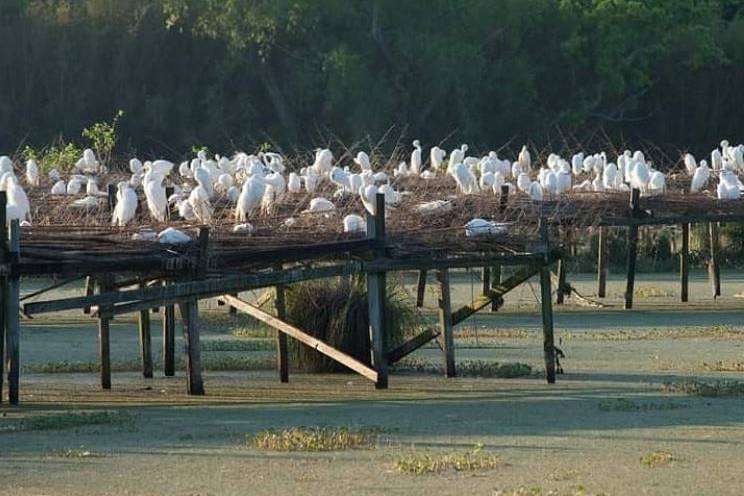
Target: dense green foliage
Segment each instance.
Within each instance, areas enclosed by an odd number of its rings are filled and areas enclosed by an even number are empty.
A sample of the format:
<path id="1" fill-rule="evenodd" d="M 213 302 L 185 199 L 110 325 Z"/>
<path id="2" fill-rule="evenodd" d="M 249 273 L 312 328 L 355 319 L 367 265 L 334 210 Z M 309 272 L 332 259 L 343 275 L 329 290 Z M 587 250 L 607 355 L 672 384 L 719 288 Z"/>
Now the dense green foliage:
<path id="1" fill-rule="evenodd" d="M 450 144 L 465 141 L 477 147 L 530 140 L 538 145 L 597 144 L 599 139 L 638 145 L 653 142 L 675 158 L 681 146 L 703 155 L 722 137 L 741 141 L 744 123 L 735 116 L 744 99 L 744 9 L 740 0 L 95 0 L 1 0 L 0 5 L 0 149 L 7 153 L 27 141 L 37 147 L 51 142 L 60 134 L 75 141 L 91 122 L 109 121 L 120 108 L 126 113 L 119 123 L 118 152 L 136 149 L 141 153 L 186 152 L 195 144 L 226 150 L 271 141 L 283 151 L 320 144 L 333 134 L 348 144 L 368 136 L 377 139 L 394 125 L 391 136 L 419 137 L 428 145 L 452 134 Z"/>

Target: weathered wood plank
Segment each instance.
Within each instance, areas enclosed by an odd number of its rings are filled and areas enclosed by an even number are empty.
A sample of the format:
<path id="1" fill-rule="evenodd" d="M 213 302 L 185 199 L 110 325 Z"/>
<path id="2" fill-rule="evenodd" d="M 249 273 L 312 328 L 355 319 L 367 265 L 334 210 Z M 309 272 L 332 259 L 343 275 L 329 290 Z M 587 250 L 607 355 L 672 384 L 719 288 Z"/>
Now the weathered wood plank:
<path id="1" fill-rule="evenodd" d="M 426 330 L 415 336 L 387 353 L 387 363 L 390 365 L 396 363 L 406 356 L 433 340 L 440 336 L 440 332 L 434 329 L 426 329 Z"/>
<path id="2" fill-rule="evenodd" d="M 417 288 L 416 307 L 419 308 L 423 307 L 425 295 L 427 274 L 427 270 L 423 269 L 418 272 L 417 284 Z"/>
<path id="3" fill-rule="evenodd" d="M 489 293 L 479 296 L 469 305 L 464 306 L 452 313 L 452 326 L 457 325 L 478 311 L 490 304 L 496 299 L 504 295 L 538 273 L 540 269 L 540 265 L 531 265 L 526 267 L 521 268 L 511 276 L 502 282 L 493 286 Z"/>
<path id="4" fill-rule="evenodd" d="M 450 269 L 457 268 L 481 267 L 487 264 L 492 265 L 496 264 L 516 266 L 542 262 L 546 256 L 541 252 L 520 254 L 503 254 L 482 256 L 462 257 L 444 260 L 428 259 L 424 257 L 413 259 L 402 259 L 380 258 L 364 263 L 363 270 L 368 271 L 401 271 L 426 269 L 431 270 L 446 268 Z M 557 252 L 550 254 L 551 261 L 561 258 Z"/>
<path id="5" fill-rule="evenodd" d="M 276 339 L 277 343 L 277 366 L 280 382 L 287 383 L 289 379 L 288 348 L 287 336 L 284 332 L 277 331 Z M 283 285 L 277 285 L 274 290 L 275 292 L 274 304 L 277 318 L 282 321 L 286 321 L 285 288 Z M 231 306 L 230 308 L 235 308 Z"/>
<path id="6" fill-rule="evenodd" d="M 239 311 L 247 314 L 294 338 L 306 345 L 325 355 L 374 382 L 378 381 L 378 375 L 376 371 L 352 357 L 330 346 L 302 330 L 287 323 L 242 300 L 229 295 L 225 295 L 221 297 L 229 304 L 233 306 Z"/>
<path id="7" fill-rule="evenodd" d="M 555 383 L 556 377 L 556 370 L 553 323 L 551 280 L 550 269 L 547 265 L 540 268 L 541 300 L 541 305 L 543 328 L 544 360 L 545 360 L 546 379 L 548 383 Z"/>
<path id="8" fill-rule="evenodd" d="M 444 358 L 444 368 L 446 377 L 455 377 L 456 373 L 454 347 L 454 342 L 451 307 L 449 277 L 447 269 L 440 269 L 437 274 L 437 278 L 440 285 L 439 311 L 438 313 L 439 317 L 440 341 Z"/>
<path id="9" fill-rule="evenodd" d="M 566 260 L 564 256 L 563 258 L 559 259 L 557 263 L 557 279 L 556 304 L 561 305 L 564 303 L 566 292 Z"/>
<path id="10" fill-rule="evenodd" d="M 202 377 L 201 355 L 200 340 L 198 321 L 198 302 L 193 299 L 179 304 L 182 319 L 186 356 L 187 392 L 190 395 L 205 395 Z"/>
<path id="11" fill-rule="evenodd" d="M 19 317 L 20 297 L 20 279 L 16 270 L 12 270 L 7 283 L 7 293 L 5 297 L 5 307 L 6 347 L 5 351 L 7 360 L 7 376 L 9 403 L 15 405 L 19 403 L 20 387 L 20 321 Z M 13 267 L 17 262 L 20 248 L 20 228 L 18 219 L 13 219 L 10 224 L 10 230 L 8 258 Z"/>
<path id="12" fill-rule="evenodd" d="M 501 265 L 493 265 L 491 269 L 491 290 L 495 289 L 502 281 L 502 269 Z M 493 299 L 491 303 L 491 312 L 497 312 L 500 306 L 498 299 Z"/>
<path id="13" fill-rule="evenodd" d="M 376 389 L 386 389 L 388 385 L 388 368 L 385 350 L 387 340 L 386 297 L 386 274 L 384 269 L 367 273 L 367 294 L 371 356 L 371 363 L 377 375 L 375 385 Z M 375 215 L 367 215 L 367 237 L 374 240 L 374 254 L 376 258 L 384 255 L 385 229 L 385 207 L 384 194 L 378 193 L 376 197 Z"/>
<path id="14" fill-rule="evenodd" d="M 598 297 L 602 298 L 606 297 L 606 284 L 608 273 L 608 266 L 607 259 L 608 255 L 607 250 L 607 228 L 600 226 L 598 229 L 598 246 L 597 250 L 598 254 L 597 271 L 597 285 L 598 283 L 597 293 Z"/>
<path id="15" fill-rule="evenodd" d="M 150 307 L 155 306 L 161 301 L 174 303 L 192 298 L 201 299 L 215 297 L 223 294 L 240 292 L 258 288 L 292 283 L 307 280 L 353 274 L 362 271 L 362 265 L 359 261 L 314 268 L 300 268 L 286 269 L 281 272 L 272 272 L 177 283 L 162 287 L 152 287 L 99 294 L 88 297 L 78 297 L 25 303 L 23 307 L 24 314 L 29 315 L 81 308 L 87 305 L 93 306 L 112 305 L 120 303 L 149 301 Z M 127 312 L 139 311 L 140 307 L 132 307 Z"/>
<path id="16" fill-rule="evenodd" d="M 175 309 L 174 305 L 166 305 L 164 309 L 163 320 L 162 325 L 163 323 L 163 363 L 164 375 L 167 377 L 175 376 Z"/>
<path id="17" fill-rule="evenodd" d="M 682 244 L 680 254 L 680 282 L 681 286 L 680 291 L 680 298 L 682 302 L 687 302 L 689 293 L 689 248 L 690 226 L 689 224 L 682 224 Z"/>
<path id="18" fill-rule="evenodd" d="M 6 275 L 0 275 L 0 294 L 2 297 L 2 304 L 0 304 L 0 405 L 3 400 L 3 387 L 6 372 L 5 361 L 6 322 L 5 313 L 7 305 L 8 294 L 8 281 Z M 7 211 L 7 193 L 4 191 L 0 191 L 0 263 L 5 264 L 8 258 L 7 248 L 8 244 Z"/>
<path id="19" fill-rule="evenodd" d="M 110 346 L 110 324 L 111 316 L 109 312 L 110 306 L 105 306 L 99 309 L 98 316 L 98 339 L 100 367 L 100 380 L 102 389 L 111 389 L 111 369 Z M 105 274 L 100 276 L 97 284 L 99 291 L 104 292 L 111 291 L 113 287 L 113 274 Z"/>
<path id="20" fill-rule="evenodd" d="M 628 227 L 627 250 L 626 277 L 626 287 L 624 309 L 631 309 L 633 304 L 634 290 L 634 284 L 636 268 L 638 241 L 638 225 L 631 225 Z M 639 211 L 640 190 L 634 188 L 631 192 L 630 203 L 631 215 L 638 215 Z"/>
<path id="21" fill-rule="evenodd" d="M 712 296 L 715 298 L 721 295 L 721 289 L 720 270 L 718 257 L 719 247 L 719 233 L 718 224 L 715 222 L 710 222 L 709 226 L 710 261 L 709 259 L 709 276 L 712 292 Z"/>
<path id="22" fill-rule="evenodd" d="M 144 309 L 139 312 L 138 319 L 138 330 L 140 350 L 143 378 L 153 378 L 153 364 L 151 338 L 151 324 L 150 320 L 149 309 Z"/>

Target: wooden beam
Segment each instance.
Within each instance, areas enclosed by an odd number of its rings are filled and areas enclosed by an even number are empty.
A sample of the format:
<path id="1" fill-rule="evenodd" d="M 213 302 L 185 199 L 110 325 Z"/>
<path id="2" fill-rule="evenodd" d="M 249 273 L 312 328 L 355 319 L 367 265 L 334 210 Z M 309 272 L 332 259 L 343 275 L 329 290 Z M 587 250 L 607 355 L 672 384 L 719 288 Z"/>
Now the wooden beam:
<path id="1" fill-rule="evenodd" d="M 454 349 L 454 342 L 451 307 L 449 277 L 447 269 L 440 269 L 437 273 L 437 278 L 440 284 L 439 313 L 439 317 L 440 343 L 442 348 L 444 359 L 444 368 L 446 377 L 455 377 L 456 373 Z"/>
<path id="2" fill-rule="evenodd" d="M 426 285 L 427 273 L 427 269 L 423 269 L 418 272 L 417 286 L 417 290 L 416 307 L 419 308 L 423 307 L 424 302 Z"/>
<path id="3" fill-rule="evenodd" d="M 680 291 L 680 297 L 682 302 L 688 302 L 689 284 L 689 266 L 688 262 L 689 258 L 689 248 L 690 224 L 684 223 L 686 224 L 682 224 L 682 244 L 680 254 L 680 282 L 681 286 Z"/>
<path id="4" fill-rule="evenodd" d="M 627 249 L 626 280 L 625 302 L 624 309 L 631 309 L 633 304 L 634 290 L 634 284 L 636 268 L 638 241 L 638 225 L 631 225 L 628 228 Z M 631 215 L 638 215 L 640 211 L 640 190 L 634 189 L 631 191 L 630 204 Z"/>
<path id="5" fill-rule="evenodd" d="M 484 266 L 482 269 L 481 286 L 482 286 L 481 290 L 481 294 L 485 295 L 490 293 L 491 287 L 491 270 L 490 266 Z"/>
<path id="6" fill-rule="evenodd" d="M 23 307 L 24 314 L 29 315 L 81 308 L 87 305 L 93 306 L 112 305 L 122 303 L 146 301 L 150 307 L 165 304 L 160 302 L 175 303 L 193 298 L 202 299 L 215 297 L 225 294 L 308 280 L 353 274 L 362 271 L 362 265 L 359 261 L 313 268 L 299 268 L 287 269 L 280 272 L 271 272 L 196 281 L 190 281 L 173 284 L 163 287 L 152 287 L 113 292 L 108 292 L 88 297 L 76 297 L 25 303 Z M 114 314 L 140 311 L 140 306 L 134 306 L 124 312 L 119 312 L 115 309 Z"/>
<path id="7" fill-rule="evenodd" d="M 277 346 L 277 366 L 280 382 L 287 383 L 289 378 L 288 353 L 288 348 L 287 335 L 277 330 L 276 338 Z M 277 285 L 274 289 L 275 295 L 274 302 L 277 318 L 281 321 L 286 321 L 285 287 L 282 285 Z M 229 308 L 236 308 L 232 306 Z"/>
<path id="8" fill-rule="evenodd" d="M 415 258 L 403 259 L 379 258 L 369 262 L 364 262 L 363 271 L 403 271 L 429 269 L 428 270 L 477 267 L 481 267 L 487 264 L 491 265 L 495 264 L 517 266 L 544 262 L 545 255 L 541 252 L 533 252 L 535 253 L 473 256 L 438 260 L 423 256 Z M 557 252 L 549 254 L 551 262 L 560 258 L 560 254 Z"/>
<path id="9" fill-rule="evenodd" d="M 546 375 L 546 379 L 548 383 L 555 383 L 556 377 L 556 371 L 553 322 L 551 280 L 550 269 L 547 265 L 540 268 L 541 300 L 541 304 L 543 328 L 544 355 Z"/>
<path id="10" fill-rule="evenodd" d="M 371 363 L 377 374 L 375 385 L 376 389 L 386 389 L 388 385 L 388 369 L 385 350 L 387 340 L 386 295 L 386 274 L 384 269 L 367 273 L 367 294 L 371 356 Z M 375 257 L 383 256 L 386 232 L 385 227 L 385 203 L 384 194 L 378 193 L 375 199 L 376 203 L 375 214 L 367 216 L 367 237 L 374 240 L 375 249 L 374 253 Z"/>
<path id="11" fill-rule="evenodd" d="M 511 276 L 502 282 L 494 286 L 487 294 L 479 296 L 469 305 L 464 306 L 452 313 L 452 326 L 457 325 L 478 311 L 490 304 L 498 298 L 504 295 L 538 273 L 540 269 L 540 265 L 531 265 L 526 267 L 521 268 Z"/>
<path id="12" fill-rule="evenodd" d="M 138 330 L 143 378 L 153 378 L 153 364 L 151 338 L 151 330 L 149 309 L 144 309 L 139 312 L 138 319 Z"/>
<path id="13" fill-rule="evenodd" d="M 426 329 L 426 330 L 415 336 L 387 353 L 387 363 L 390 365 L 396 363 L 406 356 L 423 346 L 432 340 L 440 336 L 440 332 L 434 329 Z"/>
<path id="14" fill-rule="evenodd" d="M 0 305 L 0 405 L 3 400 L 3 387 L 6 371 L 5 363 L 6 319 L 5 314 L 7 305 L 8 293 L 8 279 L 6 275 L 0 275 L 0 294 L 2 297 L 2 302 Z M 0 191 L 0 261 L 4 266 L 9 259 L 7 250 L 8 244 L 7 207 L 7 193 L 4 191 Z"/>
<path id="15" fill-rule="evenodd" d="M 557 305 L 563 305 L 566 293 L 566 258 L 560 258 L 557 263 L 557 275 L 558 283 L 557 281 L 556 302 Z"/>
<path id="16" fill-rule="evenodd" d="M 302 330 L 287 323 L 242 300 L 229 295 L 225 295 L 221 297 L 229 304 L 233 306 L 239 311 L 247 314 L 267 324 L 281 332 L 288 335 L 297 340 L 347 367 L 374 382 L 378 381 L 378 375 L 376 371 L 352 357 L 330 346 Z"/>
<path id="17" fill-rule="evenodd" d="M 166 305 L 164 309 L 163 320 L 162 325 L 163 323 L 163 364 L 164 374 L 167 378 L 175 375 L 175 309 L 174 305 Z"/>
<path id="18" fill-rule="evenodd" d="M 110 306 L 100 307 L 98 314 L 98 339 L 100 367 L 100 380 L 102 389 L 111 389 L 111 369 L 110 346 L 110 324 L 111 316 L 109 313 Z M 105 274 L 100 276 L 97 284 L 99 291 L 104 292 L 111 291 L 113 286 L 113 274 Z"/>
<path id="19" fill-rule="evenodd" d="M 5 294 L 5 306 L 6 346 L 8 393 L 10 405 L 17 405 L 19 401 L 20 389 L 20 322 L 19 318 L 20 296 L 20 279 L 16 270 L 12 269 L 10 275 L 7 279 L 7 294 Z M 20 248 L 20 228 L 18 218 L 10 221 L 10 229 L 8 260 L 13 268 L 18 261 Z"/>
<path id="20" fill-rule="evenodd" d="M 597 251 L 598 255 L 597 270 L 597 286 L 598 284 L 597 293 L 598 297 L 602 298 L 606 297 L 606 283 L 608 274 L 607 251 L 607 228 L 600 226 L 598 229 L 598 246 Z"/>
<path id="21" fill-rule="evenodd" d="M 198 300 L 192 299 L 179 304 L 182 320 L 185 345 L 186 355 L 187 393 L 190 395 L 205 395 L 202 377 L 201 355 L 199 329 L 198 322 Z"/>
<path id="22" fill-rule="evenodd" d="M 501 265 L 493 265 L 491 269 L 491 289 L 493 290 L 502 283 L 502 269 Z M 501 306 L 497 300 L 493 299 L 491 303 L 491 312 L 496 312 Z"/>
<path id="23" fill-rule="evenodd" d="M 715 298 L 721 295 L 721 291 L 720 270 L 718 257 L 719 247 L 719 233 L 718 224 L 712 221 L 709 225 L 709 241 L 711 254 L 708 267 L 709 271 L 709 279 L 711 284 L 712 294 L 714 298 Z"/>

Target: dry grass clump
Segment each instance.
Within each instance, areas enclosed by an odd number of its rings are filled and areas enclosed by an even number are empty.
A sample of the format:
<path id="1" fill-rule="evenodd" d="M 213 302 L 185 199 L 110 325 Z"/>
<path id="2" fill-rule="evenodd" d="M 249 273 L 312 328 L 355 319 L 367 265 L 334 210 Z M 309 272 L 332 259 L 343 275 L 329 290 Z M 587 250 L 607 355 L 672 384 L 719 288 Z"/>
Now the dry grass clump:
<path id="1" fill-rule="evenodd" d="M 209 352 L 233 352 L 272 351 L 276 348 L 273 341 L 269 339 L 232 339 L 228 340 L 220 339 L 218 340 L 205 340 L 201 342 L 202 351 Z"/>
<path id="2" fill-rule="evenodd" d="M 456 371 L 459 376 L 464 377 L 499 378 L 511 378 L 526 377 L 535 374 L 535 370 L 531 365 L 518 362 L 512 363 L 503 363 L 478 360 L 464 360 L 456 364 Z M 433 374 L 439 374 L 443 373 L 443 369 L 441 365 L 428 360 L 416 357 L 406 357 L 394 365 L 394 369 L 399 372 L 409 372 Z"/>
<path id="3" fill-rule="evenodd" d="M 114 410 L 102 410 L 100 411 L 73 411 L 62 413 L 45 414 L 21 419 L 18 422 L 0 427 L 0 433 L 5 432 L 39 431 L 54 430 L 61 430 L 96 425 L 110 424 L 120 425 L 131 421 L 131 416 L 125 413 Z"/>
<path id="4" fill-rule="evenodd" d="M 664 383 L 661 391 L 675 393 L 682 393 L 696 396 L 725 398 L 744 397 L 744 382 L 727 380 L 721 380 L 710 383 L 690 380 L 692 381 L 684 381 Z"/>
<path id="5" fill-rule="evenodd" d="M 275 367 L 275 360 L 272 356 L 254 357 L 228 356 L 208 356 L 202 357 L 202 363 L 205 370 L 220 371 L 246 371 L 269 370 Z M 58 361 L 54 362 L 34 363 L 23 366 L 24 373 L 94 373 L 100 371 L 100 363 L 96 361 Z M 137 360 L 111 362 L 111 372 L 133 372 L 141 369 L 141 363 Z M 176 364 L 176 368 L 181 371 L 186 370 L 186 360 L 182 356 Z"/>
<path id="6" fill-rule="evenodd" d="M 376 445 L 378 437 L 374 430 L 343 427 L 336 428 L 326 427 L 294 427 L 285 429 L 272 429 L 253 435 L 248 435 L 248 444 L 256 449 L 271 451 L 301 451 L 316 452 L 345 450 L 359 448 L 371 448 Z"/>
<path id="7" fill-rule="evenodd" d="M 494 496 L 605 496 L 604 493 L 590 493 L 582 486 L 580 485 L 575 488 L 561 491 L 557 490 L 545 490 L 539 487 L 520 487 L 515 489 L 497 490 L 494 492 Z"/>
<path id="8" fill-rule="evenodd" d="M 81 459 L 92 458 L 100 458 L 105 456 L 105 454 L 91 451 L 83 446 L 79 448 L 72 448 L 66 449 L 62 451 L 54 453 L 57 457 L 58 456 L 65 458 Z"/>
<path id="9" fill-rule="evenodd" d="M 643 298 L 647 298 L 666 297 L 673 296 L 673 293 L 653 286 L 648 286 L 646 287 L 641 287 L 637 288 L 634 292 L 634 296 Z"/>
<path id="10" fill-rule="evenodd" d="M 450 471 L 464 471 L 487 470 L 494 468 L 502 463 L 501 458 L 496 455 L 483 451 L 483 446 L 479 444 L 471 451 L 440 454 L 426 453 L 412 453 L 399 458 L 396 462 L 396 466 L 399 472 L 414 475 L 435 474 Z"/>
<path id="11" fill-rule="evenodd" d="M 718 361 L 714 363 L 710 363 L 704 362 L 699 368 L 704 371 L 725 372 L 744 372 L 744 362 L 736 362 Z"/>
<path id="12" fill-rule="evenodd" d="M 649 468 L 653 468 L 669 466 L 675 460 L 674 456 L 670 453 L 665 451 L 653 451 L 648 453 L 641 457 L 640 461 L 642 465 Z"/>
<path id="13" fill-rule="evenodd" d="M 625 398 L 617 398 L 615 399 L 600 401 L 597 408 L 601 411 L 608 412 L 657 411 L 662 411 L 680 409 L 689 407 L 684 403 L 673 402 L 670 400 L 658 402 L 650 401 L 644 401 L 642 402 L 629 400 Z"/>

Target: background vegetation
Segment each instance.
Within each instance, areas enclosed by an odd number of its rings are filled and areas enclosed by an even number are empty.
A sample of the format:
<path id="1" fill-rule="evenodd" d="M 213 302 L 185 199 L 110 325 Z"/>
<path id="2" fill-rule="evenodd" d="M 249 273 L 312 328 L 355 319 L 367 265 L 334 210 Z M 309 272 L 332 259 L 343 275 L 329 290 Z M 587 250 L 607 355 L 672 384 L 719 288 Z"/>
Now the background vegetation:
<path id="1" fill-rule="evenodd" d="M 92 122 L 108 121 L 122 109 L 116 153 L 183 154 L 197 143 L 219 151 L 271 141 L 280 150 L 304 149 L 325 142 L 332 133 L 347 144 L 369 136 L 377 140 L 394 124 L 393 136 L 418 137 L 428 146 L 450 135 L 449 145 L 466 141 L 477 148 L 531 140 L 538 146 L 582 143 L 590 147 L 601 139 L 638 147 L 650 143 L 676 160 L 682 146 L 701 156 L 724 137 L 741 141 L 744 122 L 736 117 L 744 101 L 744 12 L 740 0 L 83 0 L 1 0 L 0 13 L 0 150 L 7 154 L 27 144 L 42 147 L 60 138 L 80 140 L 80 131 Z"/>

